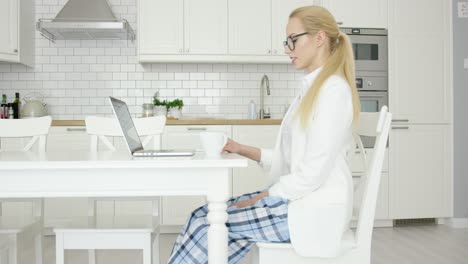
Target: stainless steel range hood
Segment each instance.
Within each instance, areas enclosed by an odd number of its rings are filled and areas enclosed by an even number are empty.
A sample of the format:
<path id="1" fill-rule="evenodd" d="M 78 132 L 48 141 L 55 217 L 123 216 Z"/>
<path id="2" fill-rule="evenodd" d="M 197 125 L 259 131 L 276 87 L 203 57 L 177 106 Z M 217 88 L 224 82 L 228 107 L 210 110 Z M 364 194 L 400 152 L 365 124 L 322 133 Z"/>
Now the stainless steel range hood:
<path id="1" fill-rule="evenodd" d="M 129 23 L 125 19 L 120 20 L 115 17 L 107 1 L 108 0 L 69 0 L 54 19 L 39 19 L 36 26 L 43 36 L 52 41 L 57 40 L 92 40 L 111 39 L 115 40 L 122 39 L 129 39 L 134 40 L 135 36 L 134 32 Z"/>

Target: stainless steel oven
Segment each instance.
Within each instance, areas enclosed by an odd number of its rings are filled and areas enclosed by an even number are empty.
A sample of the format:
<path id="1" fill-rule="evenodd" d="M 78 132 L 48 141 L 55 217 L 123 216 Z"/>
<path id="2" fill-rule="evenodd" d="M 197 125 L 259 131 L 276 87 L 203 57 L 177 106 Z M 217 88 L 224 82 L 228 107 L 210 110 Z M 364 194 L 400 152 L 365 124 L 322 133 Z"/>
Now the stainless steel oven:
<path id="1" fill-rule="evenodd" d="M 361 108 L 361 112 L 379 112 L 383 105 L 388 105 L 388 81 L 387 72 L 368 71 L 364 72 L 360 71 L 356 71 L 356 86 L 358 90 L 360 98 Z M 371 137 L 361 136 L 361 139 L 365 148 L 373 148 L 375 142 L 375 138 Z"/>
<path id="2" fill-rule="evenodd" d="M 383 105 L 388 105 L 388 80 L 387 76 L 375 76 L 377 74 L 370 72 L 356 72 L 356 86 L 360 95 L 361 109 L 362 112 L 379 112 Z M 372 73 L 374 76 L 368 76 Z"/>
<path id="3" fill-rule="evenodd" d="M 387 30 L 383 29 L 354 28 L 353 28 L 341 28 L 341 31 L 348 35 L 352 43 L 356 67 L 356 71 L 378 71 L 387 72 L 388 68 L 388 45 Z"/>
<path id="4" fill-rule="evenodd" d="M 356 76 L 356 84 L 360 98 L 362 112 L 379 112 L 382 106 L 388 105 L 388 45 L 387 30 L 383 29 L 353 28 L 341 28 L 341 31 L 348 35 L 352 43 L 355 62 Z M 372 137 L 361 137 L 365 148 L 372 148 L 376 139 Z"/>

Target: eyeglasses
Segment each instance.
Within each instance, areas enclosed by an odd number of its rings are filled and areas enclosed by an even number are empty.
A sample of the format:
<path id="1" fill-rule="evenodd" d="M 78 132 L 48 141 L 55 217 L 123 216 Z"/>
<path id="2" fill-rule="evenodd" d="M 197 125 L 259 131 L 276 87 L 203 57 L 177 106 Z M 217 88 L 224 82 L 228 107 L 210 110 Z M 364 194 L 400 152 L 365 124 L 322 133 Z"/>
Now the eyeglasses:
<path id="1" fill-rule="evenodd" d="M 308 34 L 308 32 L 304 32 L 296 35 L 292 35 L 288 36 L 286 40 L 284 41 L 283 42 L 283 46 L 288 48 L 291 52 L 292 51 L 295 49 L 295 42 L 296 42 L 298 37 Z"/>

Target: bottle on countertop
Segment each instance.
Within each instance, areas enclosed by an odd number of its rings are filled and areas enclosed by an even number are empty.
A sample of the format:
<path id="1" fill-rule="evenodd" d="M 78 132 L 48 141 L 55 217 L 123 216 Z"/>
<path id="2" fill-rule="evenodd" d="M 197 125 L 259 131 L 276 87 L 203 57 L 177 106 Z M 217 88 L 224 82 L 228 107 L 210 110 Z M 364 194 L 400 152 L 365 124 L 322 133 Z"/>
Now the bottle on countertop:
<path id="1" fill-rule="evenodd" d="M 6 101 L 6 94 L 3 94 L 2 97 L 2 101 L 0 107 L 0 118 L 3 119 L 7 118 L 8 114 L 8 107 Z"/>
<path id="2" fill-rule="evenodd" d="M 8 119 L 14 119 L 14 114 L 13 103 L 8 103 Z"/>
<path id="3" fill-rule="evenodd" d="M 248 108 L 248 119 L 254 120 L 252 119 L 257 119 L 257 108 L 255 103 L 252 99 L 249 103 Z"/>
<path id="4" fill-rule="evenodd" d="M 19 119 L 20 117 L 21 103 L 18 91 L 16 94 L 15 92 L 15 100 L 14 100 L 12 105 L 13 111 L 14 119 Z"/>

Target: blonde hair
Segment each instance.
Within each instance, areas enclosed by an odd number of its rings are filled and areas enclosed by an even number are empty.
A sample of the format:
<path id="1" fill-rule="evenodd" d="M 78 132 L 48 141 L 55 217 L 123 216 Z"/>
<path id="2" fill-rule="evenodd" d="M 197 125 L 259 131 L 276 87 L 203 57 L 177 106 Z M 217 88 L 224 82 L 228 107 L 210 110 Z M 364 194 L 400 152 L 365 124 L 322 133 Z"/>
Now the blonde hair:
<path id="1" fill-rule="evenodd" d="M 355 69 L 353 53 L 351 43 L 347 35 L 340 31 L 334 18 L 328 10 L 322 7 L 316 6 L 307 6 L 296 9 L 290 14 L 289 18 L 298 18 L 302 23 L 305 29 L 309 34 L 314 35 L 319 31 L 323 31 L 329 39 L 330 55 L 322 69 L 310 88 L 304 96 L 300 105 L 297 111 L 297 115 L 300 119 L 301 124 L 305 128 L 317 97 L 325 82 L 329 77 L 335 74 L 343 77 L 347 82 L 351 88 L 353 105 L 353 125 L 356 124 L 360 111 L 360 103 L 355 81 Z"/>

